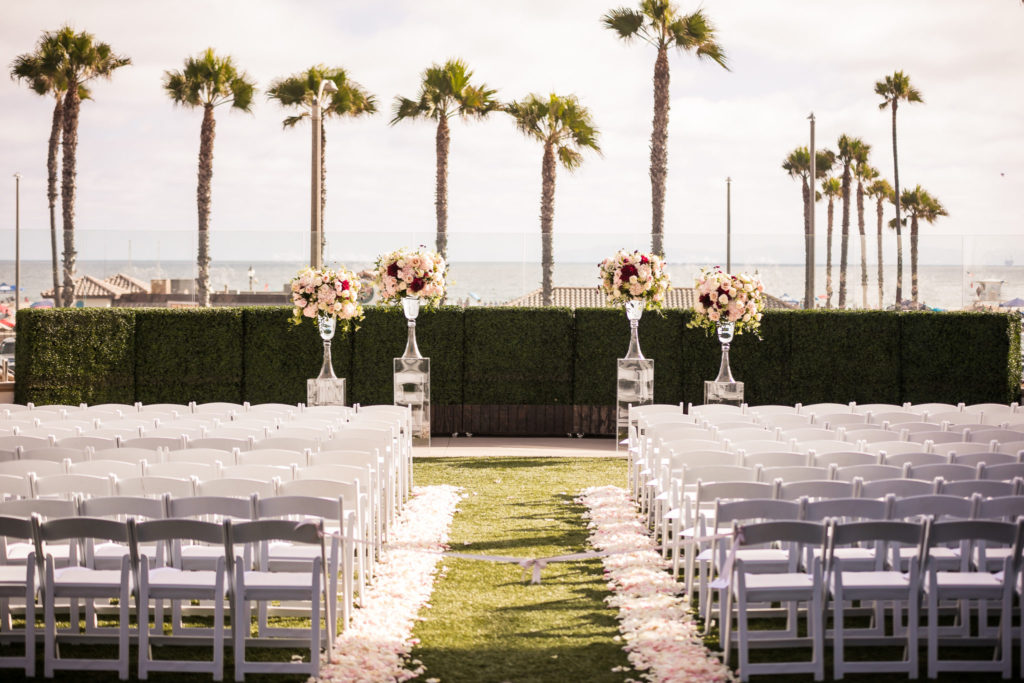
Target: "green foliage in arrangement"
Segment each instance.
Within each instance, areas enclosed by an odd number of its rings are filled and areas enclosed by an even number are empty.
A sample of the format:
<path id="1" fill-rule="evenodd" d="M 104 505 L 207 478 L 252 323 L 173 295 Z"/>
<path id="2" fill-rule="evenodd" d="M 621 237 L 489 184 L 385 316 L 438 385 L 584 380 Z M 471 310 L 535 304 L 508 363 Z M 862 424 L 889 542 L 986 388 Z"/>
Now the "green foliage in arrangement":
<path id="1" fill-rule="evenodd" d="M 569 308 L 469 308 L 463 313 L 465 330 L 464 403 L 478 405 L 569 405 L 573 399 L 573 312 Z"/>
<path id="2" fill-rule="evenodd" d="M 576 340 L 574 352 L 575 375 L 573 401 L 574 405 L 613 405 L 616 399 L 616 384 L 617 360 L 626 354 L 629 346 L 630 328 L 623 309 L 595 308 L 581 308 L 575 310 Z M 683 400 L 682 386 L 683 358 L 680 352 L 686 313 L 679 310 L 667 310 L 660 313 L 646 311 L 638 324 L 641 350 L 644 356 L 655 361 L 655 401 L 659 403 L 678 403 Z"/>
<path id="3" fill-rule="evenodd" d="M 406 346 L 408 325 L 401 307 L 374 307 L 365 307 L 365 317 L 354 337 L 354 358 L 350 403 L 383 404 L 393 402 L 393 359 L 402 355 Z M 416 322 L 417 344 L 422 355 L 431 359 L 431 405 L 461 405 L 463 397 L 464 332 L 462 308 L 453 306 L 445 306 L 432 310 L 422 308 Z"/>
<path id="4" fill-rule="evenodd" d="M 207 308 L 203 309 L 139 309 L 135 316 L 136 399 L 143 403 L 242 402 L 244 336 L 243 335 L 243 308 Z"/>
<path id="5" fill-rule="evenodd" d="M 243 398 L 253 404 L 272 402 L 295 404 L 306 401 L 306 380 L 318 376 L 323 360 L 323 345 L 314 320 L 305 318 L 300 326 L 289 323 L 292 307 L 246 307 L 243 313 L 244 335 L 244 371 Z M 344 332 L 339 329 L 332 342 L 332 363 L 336 376 L 347 379 L 346 390 L 351 393 L 352 376 L 352 331 Z"/>
<path id="6" fill-rule="evenodd" d="M 901 397 L 903 401 L 920 402 L 931 401 L 956 403 L 961 400 L 967 404 L 989 402 L 1008 403 L 1020 399 L 1021 361 L 1021 319 L 1015 314 L 1005 315 L 971 312 L 946 313 L 941 315 L 919 312 L 902 314 L 901 375 Z"/>
<path id="7" fill-rule="evenodd" d="M 135 394 L 134 311 L 102 309 L 26 309 L 18 313 L 18 341 L 16 347 L 16 365 L 15 402 L 22 404 L 33 402 L 38 405 L 55 404 L 133 403 Z"/>
<path id="8" fill-rule="evenodd" d="M 306 380 L 319 373 L 323 347 L 313 321 L 296 327 L 289 324 L 287 306 L 202 309 L 88 309 L 28 310 L 20 314 L 15 400 L 21 403 L 187 402 L 232 401 L 299 403 L 306 399 Z M 735 337 L 730 354 L 734 377 L 744 382 L 747 401 L 751 404 L 837 402 L 1008 402 L 1019 400 L 1021 373 L 1021 319 L 1014 315 L 983 313 L 899 313 L 868 311 L 768 311 L 762 322 L 762 340 L 748 333 Z M 421 313 L 416 326 L 421 353 L 431 358 L 432 402 L 440 406 L 613 406 L 615 399 L 615 361 L 628 350 L 629 324 L 619 309 L 442 308 Z M 721 356 L 718 338 L 686 327 L 691 311 L 648 312 L 640 322 L 641 349 L 655 361 L 655 400 L 660 403 L 703 402 L 703 382 L 717 376 Z M 337 334 L 331 347 L 336 374 L 348 380 L 348 403 L 392 403 L 392 359 L 403 352 L 407 326 L 400 309 L 369 307 L 358 331 Z"/>

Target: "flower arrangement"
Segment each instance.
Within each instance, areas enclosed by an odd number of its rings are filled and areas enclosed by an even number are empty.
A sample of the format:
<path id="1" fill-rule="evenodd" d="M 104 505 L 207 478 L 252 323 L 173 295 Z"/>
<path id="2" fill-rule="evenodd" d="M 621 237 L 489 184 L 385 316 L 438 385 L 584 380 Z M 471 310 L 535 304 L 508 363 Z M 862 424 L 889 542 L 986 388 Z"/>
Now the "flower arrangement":
<path id="1" fill-rule="evenodd" d="M 694 306 L 696 316 L 689 322 L 688 327 L 702 327 L 709 331 L 715 330 L 719 322 L 735 322 L 735 333 L 740 334 L 746 330 L 759 336 L 760 323 L 765 305 L 763 284 L 755 277 L 746 273 L 732 274 L 723 272 L 719 266 L 713 268 L 703 267 L 695 281 L 697 292 L 697 301 Z"/>
<path id="2" fill-rule="evenodd" d="M 670 287 L 670 278 L 664 270 L 664 262 L 658 255 L 637 251 L 620 250 L 611 257 L 605 259 L 598 265 L 602 292 L 606 295 L 608 303 L 614 305 L 623 304 L 631 300 L 643 300 L 645 309 L 659 309 L 663 307 Z"/>
<path id="3" fill-rule="evenodd" d="M 374 282 L 379 290 L 382 303 L 389 304 L 397 303 L 404 297 L 417 297 L 425 301 L 428 306 L 437 306 L 445 295 L 446 285 L 447 264 L 441 255 L 422 246 L 413 251 L 405 248 L 379 256 L 376 262 Z"/>
<path id="4" fill-rule="evenodd" d="M 318 270 L 307 267 L 294 276 L 290 283 L 292 295 L 293 313 L 291 320 L 295 325 L 300 324 L 303 318 L 315 318 L 321 315 L 334 317 L 342 321 L 342 329 L 347 331 L 350 320 L 361 320 L 363 316 L 363 309 L 357 299 L 362 285 L 360 279 L 352 272 L 342 267 L 335 271 L 325 267 Z"/>

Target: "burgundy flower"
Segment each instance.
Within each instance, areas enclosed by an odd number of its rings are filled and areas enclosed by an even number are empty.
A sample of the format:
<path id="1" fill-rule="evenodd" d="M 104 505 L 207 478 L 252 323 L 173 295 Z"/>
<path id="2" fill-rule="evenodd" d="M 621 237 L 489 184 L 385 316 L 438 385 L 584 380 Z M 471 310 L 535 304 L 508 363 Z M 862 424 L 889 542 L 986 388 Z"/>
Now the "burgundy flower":
<path id="1" fill-rule="evenodd" d="M 396 263 L 392 263 L 387 266 L 386 271 L 389 277 L 397 277 L 399 269 Z"/>
<path id="2" fill-rule="evenodd" d="M 712 306 L 713 302 L 710 294 L 704 294 L 699 297 L 700 302 L 704 307 L 708 308 Z"/>
<path id="3" fill-rule="evenodd" d="M 627 282 L 630 277 L 639 275 L 637 269 L 633 264 L 627 264 L 623 265 L 620 271 L 622 281 Z"/>
<path id="4" fill-rule="evenodd" d="M 347 280 L 343 280 L 341 284 L 342 286 L 342 291 L 349 290 L 351 286 L 349 281 Z"/>
<path id="5" fill-rule="evenodd" d="M 409 290 L 414 293 L 419 292 L 424 286 L 424 280 L 418 277 L 413 279 L 409 286 Z"/>
<path id="6" fill-rule="evenodd" d="M 641 264 L 645 264 L 649 263 L 649 260 L 647 256 L 646 255 L 642 255 L 641 258 Z"/>

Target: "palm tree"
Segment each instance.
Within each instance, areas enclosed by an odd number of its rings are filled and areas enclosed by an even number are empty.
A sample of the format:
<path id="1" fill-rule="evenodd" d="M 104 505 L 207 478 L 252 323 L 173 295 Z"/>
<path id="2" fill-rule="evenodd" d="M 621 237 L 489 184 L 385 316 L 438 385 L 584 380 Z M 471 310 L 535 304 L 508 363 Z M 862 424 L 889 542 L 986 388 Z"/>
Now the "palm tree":
<path id="1" fill-rule="evenodd" d="M 281 106 L 300 109 L 300 114 L 286 117 L 283 121 L 284 128 L 292 127 L 311 115 L 311 109 L 322 81 L 328 80 L 334 83 L 337 89 L 323 107 L 323 116 L 320 120 L 321 169 L 321 254 L 326 250 L 326 234 L 323 228 L 323 209 L 326 205 L 326 168 L 325 155 L 326 139 L 324 123 L 328 117 L 353 117 L 377 113 L 375 97 L 349 78 L 344 68 L 330 68 L 320 64 L 299 73 L 273 81 L 267 93 L 268 98 L 277 101 Z"/>
<path id="2" fill-rule="evenodd" d="M 914 304 L 918 303 L 918 223 L 919 219 L 931 224 L 940 216 L 948 216 L 947 212 L 938 199 L 933 197 L 918 184 L 913 190 L 904 190 L 901 200 L 902 204 L 906 206 L 910 217 L 911 227 L 911 276 L 912 300 Z"/>
<path id="3" fill-rule="evenodd" d="M 891 76 L 885 76 L 884 80 L 875 83 L 875 93 L 883 98 L 883 102 L 879 104 L 880 110 L 891 108 L 892 120 L 892 138 L 894 169 L 895 224 L 898 244 L 901 240 L 901 229 L 902 225 L 901 210 L 901 196 L 898 171 L 897 135 L 896 120 L 899 100 L 903 100 L 909 103 L 918 102 L 923 102 L 920 92 L 910 84 L 909 77 L 901 71 L 897 71 Z M 898 251 L 896 294 L 896 304 L 900 307 L 902 299 L 903 266 L 902 261 L 902 250 Z"/>
<path id="4" fill-rule="evenodd" d="M 672 47 L 684 52 L 693 52 L 699 58 L 710 59 L 728 70 L 725 53 L 717 42 L 716 30 L 701 9 L 689 14 L 681 14 L 678 8 L 668 0 L 642 0 L 638 9 L 620 8 L 609 11 L 602 19 L 604 26 L 614 32 L 627 43 L 636 38 L 654 46 L 657 50 L 654 72 L 654 111 L 650 149 L 651 153 L 650 175 L 652 191 L 652 252 L 664 256 L 663 240 L 665 195 L 667 171 L 667 149 L 670 75 L 667 50 Z"/>
<path id="5" fill-rule="evenodd" d="M 841 195 L 841 183 L 839 178 L 829 177 L 823 183 L 822 192 L 828 198 L 827 219 L 827 245 L 826 268 L 826 308 L 832 308 L 833 285 L 832 272 L 832 249 L 833 239 L 834 205 L 835 199 Z"/>
<path id="6" fill-rule="evenodd" d="M 183 71 L 165 71 L 163 86 L 175 104 L 190 108 L 203 107 L 198 165 L 197 200 L 198 219 L 197 276 L 198 303 L 202 306 L 210 306 L 209 262 L 209 232 L 213 151 L 215 132 L 214 107 L 229 103 L 232 108 L 250 113 L 256 86 L 246 74 L 238 69 L 231 58 L 217 56 L 212 48 L 208 48 L 198 56 L 186 58 Z"/>
<path id="7" fill-rule="evenodd" d="M 804 225 L 805 249 L 805 278 L 809 278 L 814 266 L 812 247 L 813 236 L 811 232 L 810 220 L 812 208 L 810 198 L 810 154 L 809 149 L 805 146 L 797 148 L 791 152 L 783 162 L 782 167 L 793 178 L 801 178 L 802 190 Z M 815 172 L 816 180 L 827 176 L 835 161 L 834 153 L 826 149 L 815 151 Z M 806 302 L 807 307 L 813 307 L 813 300 Z"/>
<path id="8" fill-rule="evenodd" d="M 876 178 L 865 190 L 868 196 L 875 198 L 876 202 L 877 230 L 878 294 L 878 309 L 884 308 L 883 297 L 884 276 L 883 263 L 883 202 L 893 200 L 893 189 L 885 178 Z"/>
<path id="9" fill-rule="evenodd" d="M 74 279 L 76 256 L 74 232 L 74 211 L 77 169 L 78 120 L 81 100 L 90 95 L 83 85 L 96 78 L 110 78 L 115 70 L 131 63 L 129 58 L 114 54 L 110 45 L 96 41 L 92 34 L 85 32 L 76 33 L 70 26 L 65 26 L 57 31 L 45 33 L 41 42 L 46 45 L 44 69 L 53 71 L 53 79 L 65 88 L 62 109 L 61 125 L 62 171 L 61 189 L 63 244 L 63 290 L 60 297 L 60 305 L 71 306 L 74 302 Z"/>
<path id="10" fill-rule="evenodd" d="M 842 196 L 843 202 L 842 211 L 840 265 L 838 307 L 842 309 L 846 306 L 848 253 L 850 220 L 850 200 L 852 177 L 852 168 L 867 155 L 866 146 L 860 138 L 853 138 L 844 134 L 839 139 L 838 144 L 839 152 L 837 157 L 843 164 L 842 185 Z"/>
<path id="11" fill-rule="evenodd" d="M 447 259 L 447 175 L 450 134 L 448 120 L 456 115 L 462 118 L 482 118 L 501 105 L 495 98 L 496 90 L 488 89 L 485 84 L 475 85 L 470 82 L 473 73 L 461 59 L 452 59 L 441 65 L 434 64 L 423 72 L 420 92 L 415 100 L 397 96 L 394 103 L 391 126 L 403 120 L 423 118 L 437 121 L 435 142 L 436 156 L 436 250 Z"/>
<path id="12" fill-rule="evenodd" d="M 541 208 L 540 215 L 542 242 L 542 289 L 543 305 L 552 306 L 553 252 L 553 229 L 554 201 L 557 161 L 570 172 L 582 163 L 582 150 L 590 149 L 600 153 L 598 142 L 598 131 L 594 125 L 589 111 L 581 105 L 575 95 L 562 96 L 552 93 L 546 98 L 532 93 L 522 100 L 505 105 L 504 110 L 514 118 L 518 129 L 528 137 L 543 143 Z"/>
<path id="13" fill-rule="evenodd" d="M 866 258 L 867 246 L 864 211 L 865 184 L 872 182 L 880 173 L 866 162 L 871 146 L 865 144 L 862 156 L 854 168 L 854 172 L 857 182 L 857 201 L 858 225 L 860 241 L 861 271 L 862 308 L 868 308 L 867 297 L 868 281 L 867 262 Z"/>
<path id="14" fill-rule="evenodd" d="M 54 33 L 45 33 L 37 44 L 35 52 L 19 55 L 11 65 L 11 78 L 22 81 L 40 96 L 51 96 L 55 99 L 48 144 L 47 167 L 48 178 L 47 187 L 51 242 L 51 265 L 54 296 L 58 304 L 60 291 L 58 269 L 56 211 L 58 171 L 58 158 L 63 120 L 64 104 L 63 100 L 67 90 L 67 83 L 62 73 L 57 59 L 61 53 Z M 87 86 L 79 85 L 79 99 L 89 99 Z"/>

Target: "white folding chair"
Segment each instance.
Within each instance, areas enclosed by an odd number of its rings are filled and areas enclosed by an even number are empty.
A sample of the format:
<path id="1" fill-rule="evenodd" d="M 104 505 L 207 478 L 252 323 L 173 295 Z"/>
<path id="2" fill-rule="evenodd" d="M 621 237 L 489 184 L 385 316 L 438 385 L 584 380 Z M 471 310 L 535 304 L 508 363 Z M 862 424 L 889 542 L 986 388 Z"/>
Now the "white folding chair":
<path id="1" fill-rule="evenodd" d="M 310 452 L 280 449 L 266 449 L 241 452 L 236 455 L 236 465 L 273 465 L 290 467 L 295 466 L 303 466 L 309 463 Z"/>
<path id="2" fill-rule="evenodd" d="M 852 481 L 826 480 L 810 480 L 808 481 L 779 482 L 777 498 L 784 500 L 798 500 L 802 498 L 816 499 L 837 498 L 848 498 L 857 494 L 857 483 Z"/>
<path id="3" fill-rule="evenodd" d="M 0 656 L 0 668 L 23 668 L 26 678 L 35 677 L 36 650 L 35 645 L 35 602 L 38 594 L 36 556 L 31 550 L 21 562 L 0 562 L 0 640 L 6 643 L 21 643 L 24 653 Z M 4 543 L 4 552 L 9 538 L 19 540 L 28 545 L 34 540 L 31 519 L 6 516 L 0 516 L 0 540 Z M 11 617 L 12 600 L 24 606 L 24 627 L 20 630 L 14 630 Z"/>
<path id="4" fill-rule="evenodd" d="M 923 452 L 895 453 L 891 454 L 883 450 L 879 455 L 881 464 L 889 465 L 902 468 L 906 466 L 915 466 L 931 464 L 941 464 L 949 462 L 949 458 L 940 454 Z"/>
<path id="5" fill-rule="evenodd" d="M 165 451 L 163 455 L 164 461 L 169 462 L 201 463 L 210 464 L 219 463 L 222 465 L 230 465 L 235 464 L 236 453 L 230 451 L 221 449 L 207 448 L 186 448 L 175 450 Z"/>
<path id="6" fill-rule="evenodd" d="M 212 463 L 202 462 L 162 462 L 150 463 L 146 462 L 143 468 L 143 475 L 148 476 L 182 478 L 194 477 L 205 480 L 219 478 L 222 474 L 223 467 L 217 462 Z"/>
<path id="7" fill-rule="evenodd" d="M 30 460 L 49 460 L 55 462 L 60 462 L 69 461 L 73 463 L 85 461 L 89 459 L 89 450 L 86 448 L 79 448 L 53 446 L 40 448 L 30 447 L 31 448 L 19 447 L 19 459 Z"/>
<path id="8" fill-rule="evenodd" d="M 40 476 L 51 476 L 66 473 L 66 463 L 42 460 L 14 460 L 8 461 L 0 462 L 0 475 L 5 475 L 23 477 L 27 477 L 30 473 Z"/>
<path id="9" fill-rule="evenodd" d="M 0 436 L 0 450 L 14 450 L 20 447 L 27 449 L 36 448 L 46 448 L 54 445 L 54 441 L 48 438 L 41 436 L 26 436 L 16 435 L 14 436 Z"/>
<path id="10" fill-rule="evenodd" d="M 1024 463 L 1012 463 L 1008 464 L 999 464 L 987 465 L 982 469 L 980 478 L 985 479 L 1010 481 L 1019 477 L 1024 477 Z"/>
<path id="11" fill-rule="evenodd" d="M 904 469 L 890 465 L 868 464 L 862 465 L 854 465 L 843 467 L 839 467 L 833 470 L 833 477 L 838 480 L 845 481 L 851 481 L 856 478 L 865 482 L 874 480 L 898 478 L 904 475 Z"/>
<path id="12" fill-rule="evenodd" d="M 942 463 L 944 464 L 908 466 L 905 473 L 906 478 L 927 480 L 941 477 L 944 481 L 958 481 L 979 478 L 978 467 L 951 463 Z"/>
<path id="13" fill-rule="evenodd" d="M 95 476 L 83 474 L 56 474 L 47 476 L 35 477 L 33 484 L 36 498 L 60 498 L 70 500 L 83 497 L 105 497 L 113 495 L 114 485 L 114 476 Z"/>
<path id="14" fill-rule="evenodd" d="M 984 498 L 1000 497 L 1019 494 L 1019 480 L 1012 481 L 977 479 L 964 480 L 947 482 L 939 479 L 938 492 L 946 495 L 966 498 L 977 495 Z"/>
<path id="15" fill-rule="evenodd" d="M 331 620 L 330 610 L 325 610 L 327 638 L 322 639 L 321 602 L 330 600 L 324 569 L 325 542 L 322 521 L 299 523 L 287 520 L 262 520 L 235 524 L 228 520 L 226 526 L 229 581 L 231 585 L 232 630 L 236 681 L 242 681 L 249 672 L 276 673 L 299 673 L 315 676 L 319 673 L 321 641 L 325 639 L 329 660 L 335 627 Z M 264 636 L 256 639 L 261 647 L 310 648 L 309 661 L 274 662 L 249 660 L 246 656 L 252 602 L 289 600 L 307 601 L 311 604 L 309 636 L 296 639 L 272 639 Z M 251 544 L 259 546 L 272 541 L 310 544 L 322 548 L 321 556 L 313 558 L 309 569 L 297 572 L 277 571 L 260 557 L 254 570 L 247 567 L 241 557 L 236 555 L 236 546 Z"/>
<path id="16" fill-rule="evenodd" d="M 931 480 L 922 480 L 902 478 L 893 478 L 862 481 L 859 488 L 859 497 L 870 498 L 884 498 L 891 495 L 897 498 L 933 494 L 937 492 L 938 482 Z"/>
<path id="17" fill-rule="evenodd" d="M 268 479 L 260 479 L 233 477 L 221 477 L 206 480 L 197 479 L 195 485 L 195 493 L 199 496 L 213 496 L 246 498 L 254 494 L 262 496 L 276 496 L 281 480 L 276 478 Z"/>
<path id="18" fill-rule="evenodd" d="M 39 564 L 39 572 L 43 576 L 44 644 L 44 675 L 50 679 L 56 670 L 116 671 L 121 680 L 127 680 L 129 675 L 130 596 L 134 590 L 129 555 L 124 555 L 120 570 L 95 569 L 92 564 L 91 543 L 86 542 L 82 562 L 59 568 L 54 557 L 46 551 L 50 543 L 65 541 L 106 541 L 128 544 L 130 540 L 126 523 L 105 519 L 79 517 L 56 519 L 40 522 L 38 517 L 33 517 L 35 540 L 45 557 Z M 118 599 L 117 659 L 61 658 L 58 640 L 77 640 L 77 622 L 73 621 L 71 633 L 58 633 L 55 609 L 56 600 L 63 598 L 74 600 Z"/>
<path id="19" fill-rule="evenodd" d="M 809 464 L 814 466 L 827 468 L 833 465 L 838 468 L 859 465 L 870 465 L 879 463 L 879 455 L 864 452 L 847 450 L 818 454 L 815 451 L 810 454 Z"/>
<path id="20" fill-rule="evenodd" d="M 0 502 L 10 499 L 29 498 L 33 497 L 32 480 L 27 476 L 4 474 L 0 474 Z"/>
<path id="21" fill-rule="evenodd" d="M 183 478 L 143 475 L 142 476 L 115 480 L 115 486 L 114 495 L 123 496 L 161 497 L 166 494 L 176 497 L 194 496 L 195 477 Z"/>
<path id="22" fill-rule="evenodd" d="M 240 464 L 224 466 L 220 475 L 225 478 L 264 480 L 278 479 L 283 481 L 295 478 L 293 466 L 258 464 Z"/>
<path id="23" fill-rule="evenodd" d="M 766 482 L 774 482 L 778 480 L 784 482 L 809 481 L 829 479 L 831 474 L 830 468 L 814 466 L 783 466 L 779 467 L 765 467 L 760 470 L 760 480 Z"/>
<path id="24" fill-rule="evenodd" d="M 138 464 L 144 461 L 151 463 L 161 462 L 162 456 L 162 451 L 152 449 L 132 448 L 126 447 L 124 448 L 112 448 L 95 450 L 92 455 L 92 459 L 113 460 L 118 460 Z"/>
<path id="25" fill-rule="evenodd" d="M 150 436 L 147 431 L 146 436 L 122 440 L 121 447 L 143 448 L 153 450 L 172 450 L 181 449 L 185 447 L 188 440 L 180 435 L 176 436 Z"/>
<path id="26" fill-rule="evenodd" d="M 879 453 L 883 451 L 889 455 L 906 453 L 923 452 L 927 450 L 926 446 L 923 440 L 919 440 L 917 434 L 912 434 L 913 439 L 905 441 L 895 440 L 879 441 L 868 443 L 862 445 L 862 450 L 871 453 Z"/>
<path id="27" fill-rule="evenodd" d="M 763 468 L 776 467 L 784 467 L 807 466 L 809 463 L 807 454 L 795 452 L 774 452 L 748 453 L 744 451 L 741 454 L 741 464 L 748 467 L 759 466 Z"/>
<path id="28" fill-rule="evenodd" d="M 203 448 L 223 450 L 229 452 L 233 452 L 235 448 L 240 451 L 251 450 L 253 447 L 253 438 L 206 437 L 194 440 L 190 440 L 186 447 L 191 448 Z"/>
<path id="29" fill-rule="evenodd" d="M 68 474 L 87 475 L 105 477 L 114 476 L 118 478 L 127 478 L 142 475 L 141 463 L 136 463 L 114 460 L 101 459 L 103 460 L 91 460 L 83 462 L 73 462 L 68 465 Z"/>

